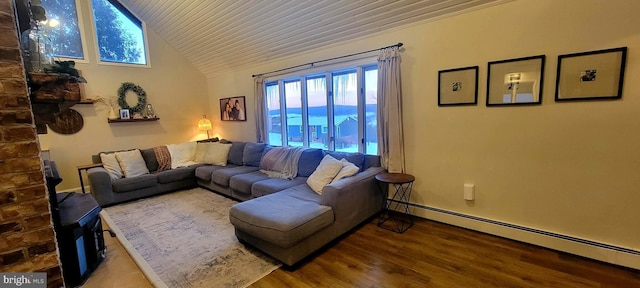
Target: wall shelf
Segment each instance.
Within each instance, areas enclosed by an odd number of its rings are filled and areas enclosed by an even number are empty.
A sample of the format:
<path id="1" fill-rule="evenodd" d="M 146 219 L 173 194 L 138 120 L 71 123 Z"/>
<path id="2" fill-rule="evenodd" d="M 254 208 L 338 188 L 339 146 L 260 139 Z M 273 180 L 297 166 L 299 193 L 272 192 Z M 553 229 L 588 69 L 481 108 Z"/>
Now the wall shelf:
<path id="1" fill-rule="evenodd" d="M 150 118 L 132 119 L 109 119 L 108 117 L 108 123 L 115 123 L 134 122 L 142 122 L 157 121 L 161 119 L 159 118 Z"/>

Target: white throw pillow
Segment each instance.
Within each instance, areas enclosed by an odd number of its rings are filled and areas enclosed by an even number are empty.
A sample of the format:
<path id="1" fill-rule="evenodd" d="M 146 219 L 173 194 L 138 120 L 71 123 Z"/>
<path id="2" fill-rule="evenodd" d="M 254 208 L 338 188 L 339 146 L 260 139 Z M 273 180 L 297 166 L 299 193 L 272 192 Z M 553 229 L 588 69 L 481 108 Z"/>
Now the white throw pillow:
<path id="1" fill-rule="evenodd" d="M 102 153 L 99 154 L 103 166 L 108 173 L 111 179 L 111 180 L 115 180 L 119 179 L 123 177 L 123 173 L 121 168 L 116 158 L 115 153 L 110 153 L 108 154 Z"/>
<path id="2" fill-rule="evenodd" d="M 358 173 L 359 169 L 356 165 L 350 162 L 343 158 L 340 161 L 343 165 L 341 169 L 331 182 L 332 183 L 336 182 L 344 178 L 352 176 Z"/>
<path id="3" fill-rule="evenodd" d="M 196 149 L 196 142 L 186 142 L 179 144 L 170 144 L 166 145 L 168 149 L 171 156 L 171 168 L 174 169 L 180 167 L 193 165 L 198 163 L 195 161 Z"/>
<path id="4" fill-rule="evenodd" d="M 227 164 L 229 151 L 232 145 L 230 144 L 224 144 L 215 142 L 213 143 L 197 143 L 195 161 L 199 163 L 205 164 L 209 164 L 221 166 L 226 166 Z"/>
<path id="5" fill-rule="evenodd" d="M 125 178 L 134 177 L 149 174 L 149 171 L 139 149 L 134 150 L 127 151 L 121 152 L 116 152 L 115 156 L 122 169 Z"/>
<path id="6" fill-rule="evenodd" d="M 311 174 L 307 180 L 307 184 L 312 188 L 312 190 L 321 195 L 323 187 L 330 183 L 335 177 L 342 168 L 343 166 L 342 162 L 339 161 L 329 155 L 325 155 L 324 157 L 317 167 L 315 171 Z"/>

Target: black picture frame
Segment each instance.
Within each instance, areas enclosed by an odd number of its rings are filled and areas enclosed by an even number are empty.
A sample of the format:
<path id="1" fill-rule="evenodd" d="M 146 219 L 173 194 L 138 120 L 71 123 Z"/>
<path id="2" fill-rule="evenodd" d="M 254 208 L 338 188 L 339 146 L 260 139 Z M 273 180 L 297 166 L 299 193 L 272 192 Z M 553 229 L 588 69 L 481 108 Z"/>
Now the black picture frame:
<path id="1" fill-rule="evenodd" d="M 602 100 L 608 99 L 611 100 L 622 98 L 622 93 L 626 63 L 627 53 L 627 47 L 616 48 L 560 55 L 558 57 L 558 62 L 556 79 L 555 102 L 567 101 Z"/>
<path id="2" fill-rule="evenodd" d="M 479 65 L 459 68 L 438 71 L 438 106 L 452 106 L 473 105 L 477 105 L 478 89 L 478 77 Z"/>
<path id="3" fill-rule="evenodd" d="M 486 106 L 496 107 L 503 106 L 528 105 L 540 105 L 542 102 L 542 95 L 544 80 L 545 55 L 538 55 L 519 58 L 488 62 Z"/>
<path id="4" fill-rule="evenodd" d="M 245 96 L 235 96 L 237 97 L 221 98 L 220 101 L 220 113 L 221 121 L 247 121 L 246 112 L 246 105 Z M 231 105 L 230 107 L 227 107 L 227 103 Z"/>

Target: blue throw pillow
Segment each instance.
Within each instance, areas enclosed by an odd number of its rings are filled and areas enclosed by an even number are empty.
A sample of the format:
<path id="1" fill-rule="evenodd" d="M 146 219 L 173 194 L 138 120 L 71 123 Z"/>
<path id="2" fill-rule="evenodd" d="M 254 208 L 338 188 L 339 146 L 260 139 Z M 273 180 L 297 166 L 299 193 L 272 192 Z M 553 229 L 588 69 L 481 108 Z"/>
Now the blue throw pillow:
<path id="1" fill-rule="evenodd" d="M 310 148 L 304 150 L 300 156 L 298 164 L 298 171 L 297 175 L 303 177 L 308 177 L 314 172 L 324 156 L 321 149 Z"/>
<path id="2" fill-rule="evenodd" d="M 233 142 L 228 155 L 228 163 L 238 165 L 243 165 L 243 156 L 244 148 L 246 144 L 246 142 Z"/>
<path id="3" fill-rule="evenodd" d="M 345 159 L 351 163 L 352 163 L 358 167 L 360 173 L 363 169 L 364 163 L 364 154 L 360 153 L 341 152 L 331 151 L 324 151 L 326 155 L 327 154 L 331 155 L 333 157 L 338 160 Z"/>
<path id="4" fill-rule="evenodd" d="M 257 143 L 247 142 L 244 148 L 243 157 L 243 164 L 247 166 L 252 166 L 259 167 L 262 158 L 263 152 L 266 145 L 265 143 Z"/>

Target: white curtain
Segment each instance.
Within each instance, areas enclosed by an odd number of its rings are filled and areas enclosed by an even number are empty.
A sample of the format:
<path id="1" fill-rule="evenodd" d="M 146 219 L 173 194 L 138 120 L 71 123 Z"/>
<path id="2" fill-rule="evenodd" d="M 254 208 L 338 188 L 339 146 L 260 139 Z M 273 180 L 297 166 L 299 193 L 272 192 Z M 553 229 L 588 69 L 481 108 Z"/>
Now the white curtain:
<path id="1" fill-rule="evenodd" d="M 265 143 L 267 140 L 267 134 L 265 122 L 266 116 L 265 105 L 264 80 L 262 77 L 254 77 L 254 97 L 255 101 L 256 135 L 256 139 L 257 143 Z"/>
<path id="2" fill-rule="evenodd" d="M 378 128 L 378 151 L 381 158 L 382 165 L 390 173 L 405 173 L 404 161 L 402 107 L 401 78 L 399 47 L 386 48 L 381 50 L 378 57 L 378 81 L 377 85 L 378 101 L 378 116 L 377 120 Z"/>

